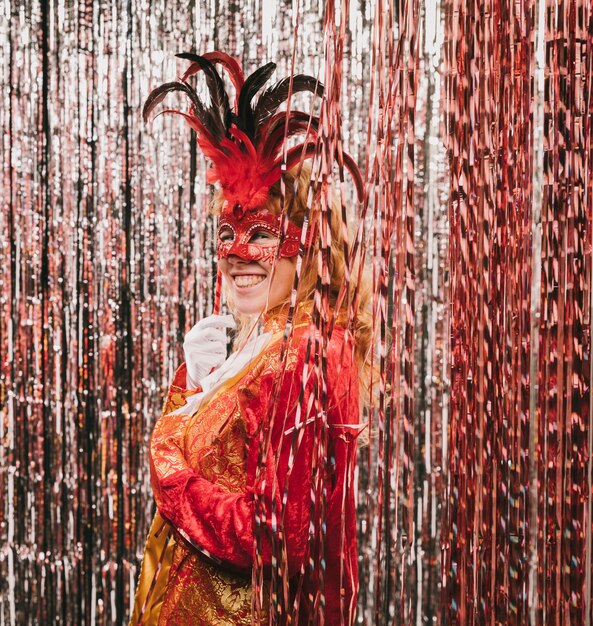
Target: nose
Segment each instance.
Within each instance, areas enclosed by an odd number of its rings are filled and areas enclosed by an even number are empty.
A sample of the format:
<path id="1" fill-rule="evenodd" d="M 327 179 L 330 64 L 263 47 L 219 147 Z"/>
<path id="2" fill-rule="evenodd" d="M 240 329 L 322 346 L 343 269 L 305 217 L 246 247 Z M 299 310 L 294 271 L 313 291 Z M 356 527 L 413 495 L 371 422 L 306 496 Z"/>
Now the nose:
<path id="1" fill-rule="evenodd" d="M 232 254 L 227 257 L 228 263 L 229 261 L 232 265 L 245 264 L 249 263 L 252 261 L 243 258 L 235 254 Z"/>

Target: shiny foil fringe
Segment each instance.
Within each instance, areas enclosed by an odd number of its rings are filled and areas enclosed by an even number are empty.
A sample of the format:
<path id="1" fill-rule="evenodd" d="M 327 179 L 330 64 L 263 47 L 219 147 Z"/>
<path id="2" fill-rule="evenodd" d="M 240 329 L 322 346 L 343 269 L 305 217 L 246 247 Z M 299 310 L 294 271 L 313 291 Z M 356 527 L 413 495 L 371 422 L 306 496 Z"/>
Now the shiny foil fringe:
<path id="1" fill-rule="evenodd" d="M 186 129 L 177 120 L 160 118 L 147 128 L 139 115 L 149 89 L 181 73 L 175 52 L 220 48 L 242 59 L 246 68 L 274 59 L 281 77 L 293 66 L 332 85 L 322 105 L 324 164 L 317 173 L 329 184 L 338 185 L 332 162 L 336 141 L 357 157 L 365 173 L 367 197 L 359 209 L 360 248 L 372 270 L 376 373 L 369 442 L 359 453 L 360 590 L 358 620 L 365 624 L 590 624 L 592 617 L 591 296 L 593 10 L 589 2 L 443 0 L 439 3 L 293 3 L 293 7 L 260 3 L 88 2 L 29 2 L 0 5 L 1 162 L 0 261 L 0 616 L 8 624 L 124 624 L 129 613 L 152 507 L 146 445 L 165 390 L 181 357 L 180 340 L 196 319 L 212 311 L 215 269 L 204 166 Z M 320 293 L 319 325 L 327 322 L 327 303 Z"/>

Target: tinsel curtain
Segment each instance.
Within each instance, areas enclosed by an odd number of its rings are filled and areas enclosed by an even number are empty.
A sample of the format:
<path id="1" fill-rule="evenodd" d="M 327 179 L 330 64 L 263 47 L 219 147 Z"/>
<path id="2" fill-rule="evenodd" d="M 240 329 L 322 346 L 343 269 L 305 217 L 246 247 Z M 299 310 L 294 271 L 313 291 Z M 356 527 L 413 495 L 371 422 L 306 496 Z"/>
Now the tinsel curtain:
<path id="1" fill-rule="evenodd" d="M 182 336 L 199 317 L 211 313 L 215 271 L 204 164 L 187 129 L 176 119 L 160 118 L 147 127 L 141 120 L 141 106 L 151 88 L 182 73 L 175 52 L 221 49 L 241 59 L 247 71 L 273 59 L 281 78 L 294 68 L 332 82 L 323 106 L 335 140 L 356 157 L 366 177 L 366 200 L 354 207 L 361 225 L 361 243 L 372 271 L 378 394 L 369 415 L 370 441 L 359 453 L 360 624 L 591 624 L 593 431 L 591 399 L 593 10 L 589 0 L 461 0 L 342 3 L 205 2 L 32 0 L 0 3 L 0 181 L 0 622 L 8 624 L 125 624 L 129 614 L 152 508 L 146 446 L 167 386 L 179 361 Z"/>

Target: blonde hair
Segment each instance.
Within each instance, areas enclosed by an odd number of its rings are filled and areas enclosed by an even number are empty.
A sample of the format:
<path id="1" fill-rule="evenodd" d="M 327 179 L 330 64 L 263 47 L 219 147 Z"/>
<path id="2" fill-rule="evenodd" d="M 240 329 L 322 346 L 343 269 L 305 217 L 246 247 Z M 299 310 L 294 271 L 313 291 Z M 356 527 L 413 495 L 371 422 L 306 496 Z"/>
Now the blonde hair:
<path id="1" fill-rule="evenodd" d="M 360 265 L 360 255 L 362 247 L 359 247 L 356 260 L 352 265 L 349 283 L 341 303 L 337 318 L 341 325 L 347 326 L 355 341 L 355 357 L 359 372 L 361 385 L 368 390 L 370 370 L 370 356 L 372 340 L 371 286 L 368 270 Z M 333 193 L 333 198 L 328 210 L 328 217 L 331 246 L 329 264 L 329 304 L 334 310 L 346 276 L 346 249 L 351 257 L 354 240 L 352 229 L 344 233 L 342 214 L 342 205 L 337 195 Z M 311 173 L 310 167 L 306 165 L 300 169 L 296 168 L 284 174 L 285 191 L 284 208 L 293 224 L 302 228 L 307 212 Z M 318 280 L 318 268 L 319 236 L 314 244 L 304 252 L 297 291 L 297 300 L 298 304 L 310 302 L 312 306 Z M 276 214 L 280 214 L 281 185 L 279 181 L 271 187 L 268 201 L 264 208 Z M 217 216 L 221 213 L 224 203 L 222 192 L 216 191 L 211 204 L 211 212 Z M 239 325 L 245 327 L 254 325 L 252 320 L 242 319 L 238 316 Z M 280 306 L 290 304 L 288 298 Z M 308 218 L 319 208 L 315 206 Z M 347 233 L 348 241 L 344 240 Z"/>

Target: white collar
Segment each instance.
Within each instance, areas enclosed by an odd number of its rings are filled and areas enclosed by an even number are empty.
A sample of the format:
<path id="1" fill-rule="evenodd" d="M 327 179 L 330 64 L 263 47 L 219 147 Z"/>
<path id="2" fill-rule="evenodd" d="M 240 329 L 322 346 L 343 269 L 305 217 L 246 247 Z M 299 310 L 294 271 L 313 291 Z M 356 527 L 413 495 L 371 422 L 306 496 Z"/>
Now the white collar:
<path id="1" fill-rule="evenodd" d="M 222 365 L 200 381 L 201 383 L 202 391 L 188 397 L 185 404 L 167 415 L 182 415 L 194 414 L 199 411 L 203 403 L 211 398 L 214 392 L 225 382 L 237 374 L 242 370 L 263 351 L 270 341 L 273 333 L 267 332 L 262 334 L 254 336 L 239 350 L 231 354 Z"/>

